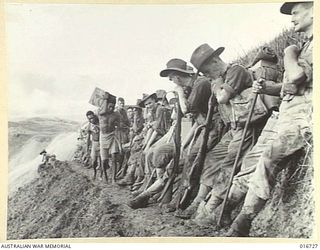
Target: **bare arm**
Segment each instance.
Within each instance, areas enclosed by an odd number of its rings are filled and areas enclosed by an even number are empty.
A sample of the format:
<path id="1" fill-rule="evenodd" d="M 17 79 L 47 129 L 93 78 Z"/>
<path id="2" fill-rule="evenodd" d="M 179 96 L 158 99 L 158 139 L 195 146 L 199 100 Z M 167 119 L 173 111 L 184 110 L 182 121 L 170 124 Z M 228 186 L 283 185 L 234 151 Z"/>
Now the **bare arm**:
<path id="1" fill-rule="evenodd" d="M 150 137 L 150 138 L 147 142 L 145 149 L 145 151 L 148 150 L 155 140 L 158 134 L 158 132 L 154 130 L 153 131 Z"/>
<path id="2" fill-rule="evenodd" d="M 105 100 L 104 99 L 98 111 L 98 114 L 101 115 L 105 115 L 107 110 L 107 101 Z"/>
<path id="3" fill-rule="evenodd" d="M 260 94 L 265 94 L 273 96 L 280 96 L 281 89 L 282 87 L 282 83 L 277 83 L 275 82 L 262 79 L 257 80 L 259 81 L 254 81 L 253 84 L 253 92 L 262 93 Z"/>
<path id="4" fill-rule="evenodd" d="M 186 114 L 188 110 L 187 109 L 187 100 L 184 94 L 184 91 L 182 87 L 180 86 L 176 86 L 175 90 L 178 94 L 179 98 L 179 102 L 183 115 Z"/>

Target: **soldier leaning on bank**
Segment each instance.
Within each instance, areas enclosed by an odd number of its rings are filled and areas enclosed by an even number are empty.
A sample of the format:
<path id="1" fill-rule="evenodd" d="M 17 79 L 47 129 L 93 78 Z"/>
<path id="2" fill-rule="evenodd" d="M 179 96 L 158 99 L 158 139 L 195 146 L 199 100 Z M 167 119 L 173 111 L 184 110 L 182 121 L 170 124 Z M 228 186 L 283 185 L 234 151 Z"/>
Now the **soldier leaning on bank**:
<path id="1" fill-rule="evenodd" d="M 178 217 L 188 219 L 194 214 L 200 204 L 206 197 L 213 188 L 216 193 L 221 193 L 225 190 L 228 179 L 231 173 L 235 158 L 240 145 L 241 140 L 244 129 L 244 123 L 238 118 L 244 116 L 236 106 L 239 100 L 248 102 L 250 98 L 248 91 L 252 84 L 252 77 L 249 71 L 240 65 L 234 64 L 233 65 L 227 64 L 219 57 L 224 50 L 223 46 L 215 50 L 207 44 L 203 44 L 196 49 L 192 54 L 191 61 L 196 68 L 206 76 L 212 79 L 213 91 L 219 104 L 218 108 L 222 119 L 226 125 L 230 127 L 229 131 L 225 134 L 217 145 L 207 153 L 200 181 L 200 185 L 198 193 L 191 205 L 185 210 L 177 214 Z M 244 142 L 241 149 L 241 158 L 250 148 L 254 142 L 254 132 L 256 124 L 254 126 L 251 124 L 246 132 Z"/>
<path id="2" fill-rule="evenodd" d="M 193 126 L 188 134 L 182 142 L 182 151 L 184 151 L 185 160 L 181 179 L 178 190 L 175 194 L 171 202 L 166 209 L 169 212 L 174 211 L 176 207 L 177 201 L 182 194 L 185 188 L 185 183 L 192 164 L 193 164 L 199 151 L 202 140 L 204 130 L 199 134 L 194 134 L 197 128 L 204 125 L 207 113 L 208 113 L 208 104 L 211 93 L 211 85 L 209 79 L 205 77 L 196 77 L 192 67 L 188 66 L 184 60 L 175 58 L 167 61 L 167 68 L 160 72 L 160 77 L 167 77 L 176 85 L 175 90 L 178 94 L 181 108 L 183 115 L 190 114 L 192 115 L 194 122 Z M 214 126 L 210 130 L 208 142 L 208 148 L 212 148 L 218 143 L 223 126 L 219 114 L 215 108 L 215 114 L 213 117 L 213 122 Z M 191 179 L 193 186 L 197 187 L 199 182 L 200 173 L 195 172 L 193 177 Z M 190 143 L 193 138 L 194 144 Z M 191 191 L 195 192 L 198 190 L 193 190 Z"/>
<path id="3" fill-rule="evenodd" d="M 257 144 L 247 156 L 244 161 L 241 167 L 241 171 L 235 179 L 228 198 L 231 201 L 229 206 L 233 207 L 233 203 L 237 203 L 245 197 L 244 204 L 240 213 L 233 222 L 227 236 L 248 236 L 252 221 L 270 197 L 271 189 L 274 185 L 276 175 L 280 170 L 279 162 L 286 157 L 305 147 L 312 134 L 312 81 L 313 63 L 312 59 L 313 39 L 313 2 L 284 3 L 279 11 L 284 14 L 292 15 L 292 20 L 295 32 L 303 32 L 307 35 L 308 40 L 299 51 L 295 46 L 288 47 L 285 51 L 284 62 L 285 70 L 283 82 L 274 86 L 273 82 L 264 81 L 260 84 L 256 83 L 255 88 L 262 93 L 269 91 L 277 92 L 278 94 L 283 93 L 283 99 L 279 110 L 279 114 L 275 114 L 269 119 L 267 124 L 258 140 Z"/>
<path id="4" fill-rule="evenodd" d="M 153 93 L 144 97 L 139 104 L 140 107 L 146 109 L 148 114 L 147 121 L 145 125 L 146 135 L 143 142 L 143 150 L 140 163 L 138 168 L 136 172 L 139 181 L 134 184 L 133 192 L 139 189 L 143 190 L 149 179 L 151 174 L 151 170 L 147 164 L 145 160 L 146 156 L 152 148 L 152 145 L 162 137 L 165 135 L 170 125 L 169 121 L 168 123 L 167 109 L 157 102 L 159 101 L 156 93 Z M 144 180 L 140 181 L 141 178 L 144 178 Z"/>

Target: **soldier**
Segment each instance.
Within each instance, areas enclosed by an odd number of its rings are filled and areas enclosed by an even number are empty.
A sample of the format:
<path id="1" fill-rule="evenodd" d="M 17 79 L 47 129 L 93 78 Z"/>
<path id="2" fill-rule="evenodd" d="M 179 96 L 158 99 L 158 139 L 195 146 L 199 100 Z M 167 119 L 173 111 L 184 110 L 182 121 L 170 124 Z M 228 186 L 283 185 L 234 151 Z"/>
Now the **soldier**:
<path id="1" fill-rule="evenodd" d="M 278 61 L 278 57 L 270 47 L 263 46 L 258 52 L 251 64 L 250 70 L 252 73 L 253 79 L 258 80 L 262 78 L 266 80 L 277 81 L 280 72 L 279 72 L 277 63 Z M 209 226 L 207 225 L 213 224 L 217 223 L 216 222 L 210 213 L 222 202 L 221 194 L 217 194 L 215 189 L 213 189 L 210 198 L 206 202 L 202 202 L 199 206 L 194 220 L 197 224 Z M 259 100 L 263 100 L 263 104 L 269 111 L 270 114 L 272 110 L 279 110 L 279 97 L 267 95 L 263 95 Z M 255 136 L 259 136 L 262 128 L 266 121 L 265 119 L 262 119 L 256 127 L 258 131 L 256 131 Z M 223 218 L 223 222 L 227 221 L 229 224 L 231 219 L 229 213 L 227 212 Z M 259 106 L 257 103 L 256 101 L 256 105 Z M 268 118 L 268 116 L 265 117 Z"/>
<path id="2" fill-rule="evenodd" d="M 173 112 L 171 117 L 174 121 L 172 125 L 169 129 L 167 133 L 151 146 L 146 156 L 146 160 L 148 167 L 155 170 L 156 176 L 156 181 L 144 190 L 133 199 L 129 201 L 128 205 L 134 209 L 144 207 L 148 204 L 149 199 L 154 195 L 160 192 L 163 188 L 169 176 L 168 172 L 171 166 L 168 165 L 174 156 L 175 152 L 174 137 L 176 126 L 175 122 L 176 118 L 175 112 Z"/>
<path id="3" fill-rule="evenodd" d="M 160 77 L 167 77 L 176 85 L 175 90 L 178 93 L 180 106 L 183 114 L 188 114 L 192 116 L 195 122 L 193 126 L 182 142 L 182 150 L 185 150 L 185 154 L 189 151 L 186 158 L 182 175 L 182 180 L 179 187 L 179 190 L 174 197 L 171 203 L 167 207 L 168 212 L 174 211 L 179 198 L 181 197 L 182 193 L 186 187 L 185 182 L 186 182 L 188 173 L 197 156 L 202 141 L 203 133 L 195 135 L 196 127 L 203 127 L 208 110 L 208 103 L 211 93 L 211 85 L 209 79 L 205 77 L 196 77 L 192 67 L 188 66 L 184 60 L 175 58 L 167 61 L 167 68 L 160 72 Z M 214 147 L 220 139 L 221 125 L 221 119 L 216 109 L 213 119 L 215 125 L 211 130 L 209 136 L 208 148 Z M 193 186 L 197 187 L 198 185 L 200 173 L 196 172 L 192 177 Z M 192 137 L 195 142 L 194 144 L 191 143 Z M 189 146 L 191 150 L 186 150 Z"/>
<path id="4" fill-rule="evenodd" d="M 197 209 L 199 205 L 206 197 L 213 188 L 216 194 L 220 194 L 225 189 L 229 175 L 230 176 L 234 162 L 242 137 L 244 125 L 239 118 L 245 116 L 239 112 L 235 100 L 244 100 L 248 101 L 250 97 L 244 94 L 252 85 L 252 77 L 249 71 L 240 65 L 235 64 L 231 65 L 227 64 L 219 57 L 224 50 L 223 46 L 215 50 L 207 44 L 203 44 L 196 49 L 193 53 L 191 59 L 192 64 L 201 72 L 206 76 L 212 79 L 213 91 L 219 104 L 219 112 L 225 124 L 231 129 L 225 134 L 217 145 L 207 153 L 200 181 L 200 185 L 198 193 L 191 205 L 178 216 L 182 218 L 189 219 Z M 242 148 L 241 157 L 249 150 L 253 142 L 254 127 L 251 124 L 245 135 L 245 139 Z M 219 195 L 220 200 L 223 200 L 223 196 Z"/>
<path id="5" fill-rule="evenodd" d="M 140 164 L 140 160 L 142 151 L 142 147 L 143 145 L 142 141 L 144 137 L 144 133 L 142 133 L 144 126 L 144 120 L 141 107 L 137 105 L 130 106 L 131 109 L 132 107 L 133 113 L 133 122 L 130 135 L 130 141 L 129 145 L 130 155 L 127 163 L 128 167 L 125 175 L 123 179 L 116 183 L 120 186 L 126 186 L 131 185 L 134 183 L 135 179 L 135 175 L 137 166 Z M 140 103 L 141 99 L 138 99 L 136 103 Z"/>
<path id="6" fill-rule="evenodd" d="M 130 105 L 127 109 L 127 115 L 130 125 L 130 129 L 132 128 L 134 116 L 133 111 L 133 109 Z"/>
<path id="7" fill-rule="evenodd" d="M 283 83 L 278 84 L 268 81 L 257 81 L 253 87 L 261 93 L 283 93 L 283 98 L 280 108 L 280 114 L 274 113 L 268 121 L 256 145 L 246 157 L 241 167 L 241 170 L 234 180 L 228 199 L 226 210 L 232 210 L 239 201 L 245 197 L 245 200 L 241 211 L 232 224 L 227 236 L 248 236 L 252 221 L 270 197 L 271 188 L 274 185 L 276 174 L 280 169 L 279 162 L 286 157 L 303 148 L 311 137 L 312 125 L 312 83 L 313 63 L 312 59 L 313 41 L 313 2 L 286 2 L 281 6 L 280 11 L 282 14 L 292 15 L 292 20 L 295 32 L 304 32 L 309 39 L 297 53 L 296 46 L 290 46 L 285 50 L 284 61 L 285 71 Z"/>

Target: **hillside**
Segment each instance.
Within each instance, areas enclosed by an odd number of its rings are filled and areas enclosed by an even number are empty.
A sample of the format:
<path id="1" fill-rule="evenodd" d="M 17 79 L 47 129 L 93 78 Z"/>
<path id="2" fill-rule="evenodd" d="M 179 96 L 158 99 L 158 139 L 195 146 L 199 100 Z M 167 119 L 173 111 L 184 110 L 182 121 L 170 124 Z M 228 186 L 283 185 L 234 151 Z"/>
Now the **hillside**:
<path id="1" fill-rule="evenodd" d="M 9 208 L 7 230 L 9 239 L 69 238 L 104 237 L 160 237 L 177 236 L 200 237 L 222 237 L 226 232 L 227 228 L 218 229 L 214 228 L 197 226 L 190 221 L 186 221 L 175 217 L 172 213 L 166 213 L 156 204 L 151 204 L 146 208 L 133 210 L 125 204 L 131 196 L 128 189 L 106 184 L 98 178 L 95 182 L 91 178 L 93 173 L 91 169 L 87 169 L 75 162 L 59 162 L 55 168 L 51 167 L 40 169 L 38 178 L 25 187 L 19 189 L 18 193 L 8 200 Z M 314 218 L 313 201 L 310 197 L 313 191 L 312 184 L 309 179 L 313 174 L 307 161 L 304 166 L 300 166 L 299 171 L 285 171 L 279 175 L 279 183 L 274 192 L 273 197 L 254 222 L 251 236 L 257 237 L 294 238 L 310 238 L 312 234 Z"/>
<path id="2" fill-rule="evenodd" d="M 111 237 L 192 236 L 196 237 L 205 236 L 214 237 L 223 236 L 227 229 L 205 228 L 194 225 L 191 221 L 184 221 L 162 211 L 157 204 L 151 204 L 148 208 L 132 210 L 125 204 L 131 196 L 128 189 L 106 184 L 100 180 L 92 181 L 92 170 L 85 168 L 78 163 L 69 161 L 58 162 L 56 167 L 39 170 L 39 176 L 30 183 L 19 189 L 17 193 L 8 199 L 7 239 L 14 239 L 96 237 Z M 282 163 L 284 169 L 277 175 L 277 184 L 273 190 L 272 197 L 254 221 L 250 235 L 254 237 L 299 238 L 312 238 L 314 232 L 315 218 L 313 148 L 310 144 L 305 150 L 297 153 Z M 16 126 L 15 122 L 10 124 L 12 137 L 20 137 L 21 141 L 26 141 L 29 134 L 36 135 L 40 130 L 44 137 L 49 136 L 52 131 L 60 131 L 73 128 L 73 123 L 63 123 L 57 122 L 56 127 L 51 129 L 39 126 L 39 131 L 31 127 L 34 121 L 30 121 L 24 125 Z M 295 36 L 291 31 L 285 31 L 267 45 L 272 46 L 281 59 L 283 49 L 291 43 L 303 43 L 303 38 Z M 255 54 L 256 48 L 243 57 L 236 60 L 246 66 Z M 9 146 L 13 147 L 11 152 L 16 152 L 21 146 L 16 143 L 17 138 L 14 138 Z M 282 67 L 282 59 L 279 66 Z"/>

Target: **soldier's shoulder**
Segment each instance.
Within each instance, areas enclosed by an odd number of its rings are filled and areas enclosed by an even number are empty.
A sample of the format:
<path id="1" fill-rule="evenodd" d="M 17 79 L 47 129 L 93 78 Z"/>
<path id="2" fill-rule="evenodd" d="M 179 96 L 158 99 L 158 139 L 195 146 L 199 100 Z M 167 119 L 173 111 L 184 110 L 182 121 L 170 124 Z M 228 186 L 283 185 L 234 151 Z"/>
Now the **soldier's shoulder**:
<path id="1" fill-rule="evenodd" d="M 229 71 L 248 71 L 243 65 L 236 63 L 232 64 L 229 66 L 228 72 Z"/>
<path id="2" fill-rule="evenodd" d="M 201 76 L 197 78 L 195 82 L 196 85 L 200 85 L 203 84 L 203 85 L 207 84 L 211 84 L 211 79 L 204 76 Z"/>
<path id="3" fill-rule="evenodd" d="M 229 74 L 229 76 L 233 76 L 241 74 L 250 74 L 249 70 L 244 67 L 243 65 L 239 64 L 231 64 L 228 68 L 226 73 L 227 77 Z"/>

